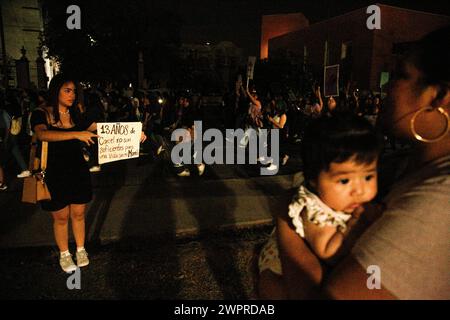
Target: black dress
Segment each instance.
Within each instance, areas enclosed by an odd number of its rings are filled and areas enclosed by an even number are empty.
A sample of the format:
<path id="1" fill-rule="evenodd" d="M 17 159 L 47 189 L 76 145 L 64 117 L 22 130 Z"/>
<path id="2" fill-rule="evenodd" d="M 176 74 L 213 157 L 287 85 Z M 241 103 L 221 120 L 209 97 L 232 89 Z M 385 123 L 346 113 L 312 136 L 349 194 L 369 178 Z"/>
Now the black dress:
<path id="1" fill-rule="evenodd" d="M 88 165 L 83 156 L 82 147 L 82 142 L 76 139 L 70 140 L 54 142 L 49 142 L 48 147 L 47 166 L 45 179 L 52 198 L 50 201 L 42 201 L 41 204 L 42 209 L 48 211 L 58 211 L 70 204 L 85 204 L 91 201 L 92 197 L 92 190 L 91 179 Z M 30 122 L 31 122 L 31 129 L 40 124 L 45 124 L 49 130 L 65 132 L 74 131 L 84 131 L 91 125 L 87 123 L 80 123 L 71 128 L 59 128 L 48 124 L 46 118 L 45 112 L 41 110 L 35 110 L 32 115 Z"/>

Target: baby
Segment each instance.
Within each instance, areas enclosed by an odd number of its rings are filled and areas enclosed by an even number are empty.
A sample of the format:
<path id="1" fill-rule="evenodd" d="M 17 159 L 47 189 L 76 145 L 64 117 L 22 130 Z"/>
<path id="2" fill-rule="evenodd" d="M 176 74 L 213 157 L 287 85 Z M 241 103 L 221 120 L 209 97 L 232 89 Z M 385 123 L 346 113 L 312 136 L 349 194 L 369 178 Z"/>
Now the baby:
<path id="1" fill-rule="evenodd" d="M 338 115 L 330 117 L 325 117 L 314 120 L 306 131 L 302 147 L 303 175 L 302 183 L 289 206 L 289 215 L 292 225 L 298 235 L 304 239 L 317 256 L 327 262 L 333 261 L 339 254 L 346 238 L 358 218 L 364 204 L 374 199 L 377 193 L 377 167 L 378 159 L 382 146 L 382 141 L 369 122 L 363 118 L 352 115 Z M 278 251 L 276 230 L 275 229 L 261 252 L 259 259 L 259 273 L 272 272 L 281 277 L 282 269 Z"/>

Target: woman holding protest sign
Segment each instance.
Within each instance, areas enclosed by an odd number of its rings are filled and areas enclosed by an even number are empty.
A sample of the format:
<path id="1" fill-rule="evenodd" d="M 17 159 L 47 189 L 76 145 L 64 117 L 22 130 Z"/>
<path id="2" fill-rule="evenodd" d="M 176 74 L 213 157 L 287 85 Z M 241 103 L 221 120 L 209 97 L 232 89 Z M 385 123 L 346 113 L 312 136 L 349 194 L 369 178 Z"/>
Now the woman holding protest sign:
<path id="1" fill-rule="evenodd" d="M 70 216 L 72 223 L 72 228 L 77 246 L 77 263 L 79 267 L 86 266 L 89 262 L 84 246 L 85 238 L 85 221 L 84 217 L 86 205 L 92 198 L 92 191 L 90 175 L 88 165 L 83 156 L 81 141 L 88 145 L 94 144 L 95 134 L 91 132 L 93 127 L 91 123 L 82 123 L 81 117 L 76 107 L 76 82 L 59 73 L 52 80 L 49 87 L 49 99 L 47 107 L 36 109 L 33 113 L 31 119 L 31 126 L 39 141 L 48 141 L 48 164 L 45 179 L 52 197 L 50 201 L 41 202 L 42 209 L 51 212 L 53 217 L 53 227 L 55 239 L 61 253 L 60 260 L 61 268 L 66 272 L 73 272 L 76 268 L 69 252 L 68 243 L 68 222 Z"/>
<path id="2" fill-rule="evenodd" d="M 31 126 L 39 141 L 48 141 L 48 153 L 47 168 L 45 179 L 52 198 L 50 201 L 41 202 L 42 209 L 50 211 L 53 217 L 53 229 L 56 242 L 61 253 L 60 258 L 61 268 L 66 272 L 72 272 L 78 267 L 89 265 L 88 255 L 84 247 L 85 237 L 85 215 L 86 205 L 92 198 L 92 188 L 88 165 L 83 156 L 81 141 L 89 146 L 94 144 L 94 138 L 98 136 L 93 133 L 97 128 L 96 123 L 90 121 L 85 117 L 81 117 L 76 107 L 77 101 L 77 82 L 71 78 L 59 73 L 50 81 L 48 106 L 34 110 L 31 119 Z M 77 247 L 76 259 L 77 267 L 73 261 L 68 246 L 68 228 L 69 216 L 72 223 L 72 228 Z M 141 134 L 141 141 L 145 140 L 145 135 Z"/>

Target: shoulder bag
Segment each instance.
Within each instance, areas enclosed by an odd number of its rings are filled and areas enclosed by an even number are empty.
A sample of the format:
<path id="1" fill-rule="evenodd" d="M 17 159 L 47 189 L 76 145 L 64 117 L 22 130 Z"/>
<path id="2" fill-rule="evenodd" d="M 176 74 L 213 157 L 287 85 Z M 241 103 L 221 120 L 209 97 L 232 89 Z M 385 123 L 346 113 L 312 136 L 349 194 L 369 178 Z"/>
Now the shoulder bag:
<path id="1" fill-rule="evenodd" d="M 13 135 L 19 135 L 21 131 L 22 123 L 22 117 L 13 117 L 11 120 L 11 124 L 10 133 Z"/>
<path id="2" fill-rule="evenodd" d="M 32 175 L 24 179 L 22 199 L 22 202 L 35 204 L 40 201 L 46 201 L 51 200 L 51 196 L 47 186 L 45 182 L 45 174 L 47 165 L 48 145 L 48 141 L 42 141 L 41 148 L 41 155 L 40 159 L 36 157 L 36 152 L 38 143 L 37 138 L 35 133 L 32 137 L 32 142 L 30 150 L 29 170 L 32 172 Z M 49 116 L 45 110 L 47 117 L 48 121 Z"/>

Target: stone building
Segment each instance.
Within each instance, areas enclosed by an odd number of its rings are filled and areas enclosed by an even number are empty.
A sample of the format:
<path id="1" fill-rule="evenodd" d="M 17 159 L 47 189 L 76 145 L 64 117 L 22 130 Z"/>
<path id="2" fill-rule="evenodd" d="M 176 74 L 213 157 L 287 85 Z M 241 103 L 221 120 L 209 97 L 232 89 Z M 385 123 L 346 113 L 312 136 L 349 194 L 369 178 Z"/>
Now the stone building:
<path id="1" fill-rule="evenodd" d="M 282 14 L 266 15 L 262 16 L 261 31 L 260 59 L 264 59 L 268 58 L 269 46 L 269 40 L 273 38 L 282 36 L 305 28 L 309 26 L 309 22 L 307 18 L 301 13 L 290 13 L 288 14 Z"/>
<path id="2" fill-rule="evenodd" d="M 48 79 L 54 72 L 55 65 L 47 60 L 42 61 L 43 57 L 45 53 L 40 52 L 40 37 L 43 31 L 42 3 L 38 0 L 0 0 L 0 30 L 1 69 L 2 85 L 13 87 L 41 87 L 46 86 Z M 29 72 L 28 77 L 23 73 L 25 69 L 19 64 L 19 73 L 16 69 L 16 61 L 24 58 L 25 56 L 28 61 L 28 68 Z M 45 69 L 41 68 L 38 72 L 38 66 L 44 66 Z M 8 74 L 8 80 L 5 79 L 5 74 Z M 36 62 L 40 59 L 40 64 Z"/>
<path id="3" fill-rule="evenodd" d="M 408 43 L 418 40 L 424 35 L 443 26 L 450 24 L 450 17 L 441 15 L 390 6 L 381 4 L 376 4 L 380 7 L 381 29 L 368 30 L 366 22 L 371 14 L 366 13 L 366 7 L 310 25 L 298 31 L 289 33 L 269 39 L 269 59 L 280 55 L 306 63 L 314 70 L 316 75 L 323 74 L 324 65 L 340 65 L 341 82 L 352 81 L 360 88 L 378 92 L 380 88 L 380 80 L 382 72 L 388 73 L 392 71 L 397 52 Z"/>
<path id="4" fill-rule="evenodd" d="M 182 44 L 179 50 L 179 57 L 193 70 L 206 74 L 210 73 L 214 73 L 217 83 L 216 85 L 226 90 L 238 71 L 245 65 L 247 61 L 243 55 L 243 50 L 230 41 L 223 41 L 215 44 L 210 43 L 198 44 L 190 44 L 186 43 Z"/>

